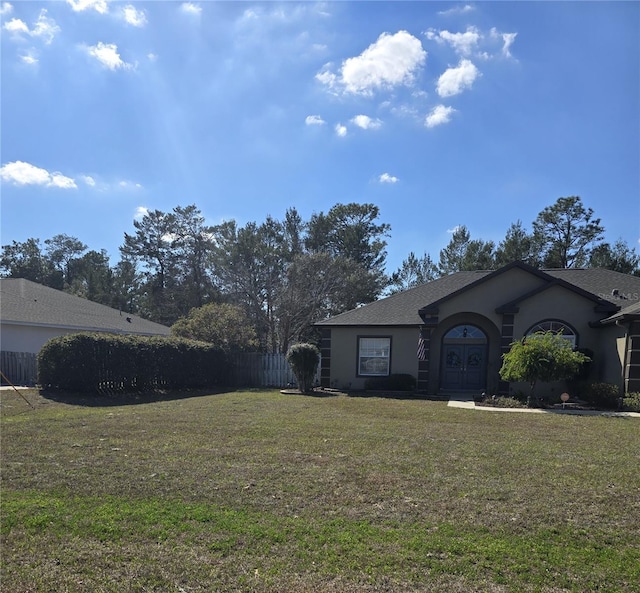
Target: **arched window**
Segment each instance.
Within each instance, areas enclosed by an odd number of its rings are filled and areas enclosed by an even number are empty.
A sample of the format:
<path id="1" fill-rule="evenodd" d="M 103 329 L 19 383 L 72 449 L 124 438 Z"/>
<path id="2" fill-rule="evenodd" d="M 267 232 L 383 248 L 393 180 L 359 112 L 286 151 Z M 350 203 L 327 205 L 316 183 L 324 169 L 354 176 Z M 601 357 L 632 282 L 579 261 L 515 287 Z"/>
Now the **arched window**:
<path id="1" fill-rule="evenodd" d="M 444 337 L 446 339 L 486 339 L 484 332 L 477 327 L 472 325 L 468 325 L 459 325 L 454 327 L 447 332 Z"/>
<path id="2" fill-rule="evenodd" d="M 563 338 L 567 339 L 572 345 L 575 348 L 577 344 L 577 335 L 574 329 L 566 323 L 559 320 L 546 320 L 533 325 L 525 334 L 529 335 L 540 332 L 547 332 L 549 331 L 560 334 Z"/>

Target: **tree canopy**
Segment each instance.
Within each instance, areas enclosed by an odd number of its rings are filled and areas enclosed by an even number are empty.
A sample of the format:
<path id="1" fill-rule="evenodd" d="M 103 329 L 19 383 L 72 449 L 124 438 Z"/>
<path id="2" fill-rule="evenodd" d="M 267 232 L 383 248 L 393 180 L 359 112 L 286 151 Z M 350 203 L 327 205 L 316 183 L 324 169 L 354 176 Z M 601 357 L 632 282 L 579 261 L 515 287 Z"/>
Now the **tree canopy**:
<path id="1" fill-rule="evenodd" d="M 538 267 L 598 267 L 640 275 L 640 255 L 621 239 L 611 244 L 603 240 L 604 229 L 592 210 L 583 205 L 580 197 L 561 198 L 541 211 L 529 231 L 520 220 L 512 223 L 499 243 L 474 238 L 466 225 L 455 227 L 448 244 L 439 251 L 437 262 L 426 251 L 419 257 L 412 250 L 397 270 L 387 272 L 387 243 L 392 228 L 382 221 L 379 207 L 369 203 L 336 204 L 326 212 L 316 212 L 305 220 L 294 207 L 287 210 L 282 220 L 268 215 L 264 221 L 250 221 L 240 226 L 234 219 L 210 226 L 196 205 L 177 206 L 169 212 L 150 210 L 133 222 L 133 232 L 125 232 L 118 262 L 112 265 L 107 251 L 90 249 L 80 239 L 61 233 L 43 241 L 36 237 L 2 246 L 0 273 L 4 277 L 25 278 L 172 326 L 183 327 L 194 311 L 212 304 L 227 304 L 241 310 L 261 350 L 284 353 L 296 342 L 317 342 L 315 322 L 376 300 L 383 294 L 395 293 L 457 271 L 495 269 L 516 260 Z"/>

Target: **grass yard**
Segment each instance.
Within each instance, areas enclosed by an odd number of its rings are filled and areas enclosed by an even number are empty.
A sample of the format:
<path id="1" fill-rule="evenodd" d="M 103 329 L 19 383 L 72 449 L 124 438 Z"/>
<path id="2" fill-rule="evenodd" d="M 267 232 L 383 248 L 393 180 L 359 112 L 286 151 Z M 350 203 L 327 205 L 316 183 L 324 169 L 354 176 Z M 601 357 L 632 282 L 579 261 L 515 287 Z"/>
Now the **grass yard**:
<path id="1" fill-rule="evenodd" d="M 86 405 L 48 400 L 35 391 L 25 392 L 35 410 L 12 392 L 2 391 L 1 591 L 11 592 L 342 592 L 634 592 L 640 590 L 640 419 L 500 413 L 448 408 L 444 402 L 368 398 L 287 396 L 274 391 L 234 392 L 126 405 Z"/>

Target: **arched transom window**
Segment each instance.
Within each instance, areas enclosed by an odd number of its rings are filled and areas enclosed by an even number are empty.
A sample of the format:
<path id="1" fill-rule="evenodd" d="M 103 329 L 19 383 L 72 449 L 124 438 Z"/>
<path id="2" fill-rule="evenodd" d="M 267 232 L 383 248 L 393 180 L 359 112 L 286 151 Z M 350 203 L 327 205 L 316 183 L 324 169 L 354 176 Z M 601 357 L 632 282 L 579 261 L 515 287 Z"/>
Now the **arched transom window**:
<path id="1" fill-rule="evenodd" d="M 577 342 L 577 335 L 574 329 L 567 324 L 559 320 L 545 320 L 534 325 L 526 332 L 526 336 L 540 332 L 546 332 L 550 331 L 559 334 L 570 342 L 575 349 Z"/>
<path id="2" fill-rule="evenodd" d="M 446 339 L 486 339 L 484 332 L 477 327 L 470 325 L 459 325 L 454 327 L 447 332 L 444 337 Z"/>

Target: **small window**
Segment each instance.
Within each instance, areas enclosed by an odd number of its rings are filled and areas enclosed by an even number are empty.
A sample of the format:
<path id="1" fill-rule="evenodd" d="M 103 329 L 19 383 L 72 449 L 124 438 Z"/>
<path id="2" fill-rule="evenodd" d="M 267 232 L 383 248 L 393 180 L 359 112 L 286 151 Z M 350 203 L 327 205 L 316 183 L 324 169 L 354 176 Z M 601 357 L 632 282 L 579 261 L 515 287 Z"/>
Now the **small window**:
<path id="1" fill-rule="evenodd" d="M 390 352 L 391 338 L 387 337 L 360 337 L 358 344 L 358 374 L 364 376 L 385 376 L 389 375 L 390 363 Z"/>
<path id="2" fill-rule="evenodd" d="M 529 329 L 526 333 L 526 336 L 540 332 L 548 332 L 550 331 L 559 334 L 570 342 L 573 348 L 575 348 L 577 344 L 577 333 L 567 324 L 558 320 L 547 320 L 536 324 Z"/>

